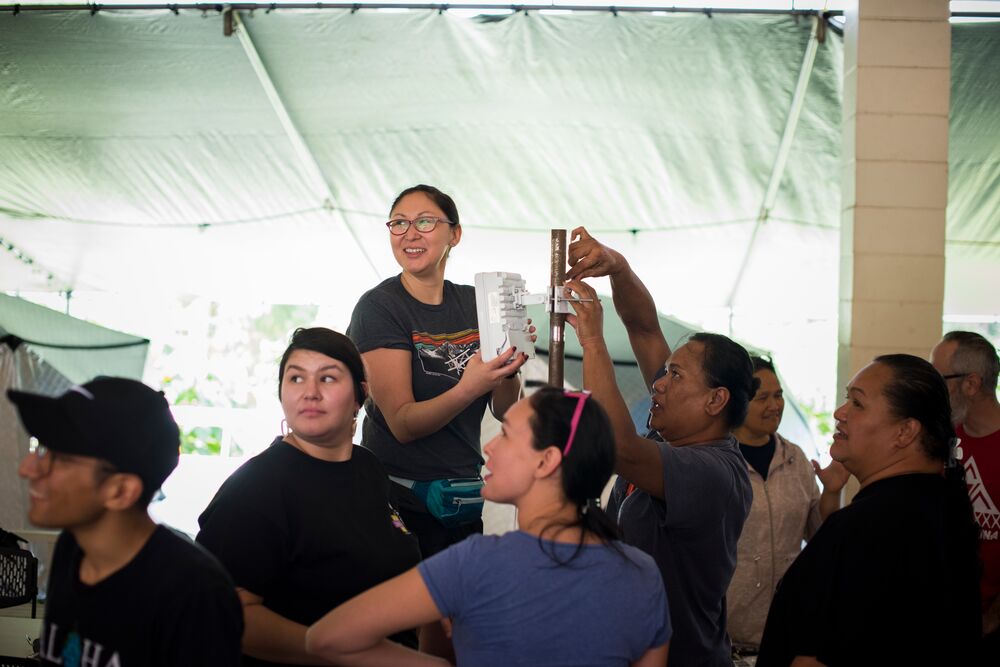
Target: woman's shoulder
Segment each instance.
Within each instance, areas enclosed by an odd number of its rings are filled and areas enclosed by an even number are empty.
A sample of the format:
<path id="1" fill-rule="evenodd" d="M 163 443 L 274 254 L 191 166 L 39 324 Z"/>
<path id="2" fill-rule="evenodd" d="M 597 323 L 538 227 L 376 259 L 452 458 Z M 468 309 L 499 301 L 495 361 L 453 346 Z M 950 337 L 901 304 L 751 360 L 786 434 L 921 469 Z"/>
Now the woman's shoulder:
<path id="1" fill-rule="evenodd" d="M 613 553 L 619 558 L 623 557 L 635 565 L 642 574 L 643 577 L 653 577 L 657 579 L 661 579 L 660 571 L 655 561 L 651 555 L 634 546 L 625 543 L 620 541 L 616 541 L 610 546 L 612 551 L 617 551 L 615 547 L 619 548 L 621 553 Z"/>
<path id="2" fill-rule="evenodd" d="M 355 444 L 352 449 L 350 462 L 356 470 L 373 475 L 377 477 L 388 479 L 384 468 L 376 455 L 369 449 L 361 445 Z"/>
<path id="3" fill-rule="evenodd" d="M 261 485 L 266 485 L 282 476 L 286 468 L 287 452 L 288 446 L 278 435 L 267 448 L 247 460 L 236 469 L 225 481 L 220 489 L 220 493 L 225 492 L 230 494 L 243 492 L 245 490 L 252 492 L 260 490 Z"/>
<path id="4" fill-rule="evenodd" d="M 364 292 L 358 301 L 358 306 L 370 303 L 384 302 L 388 300 L 394 300 L 400 297 L 400 292 L 403 288 L 400 280 L 400 276 L 397 274 L 386 279 Z"/>
<path id="5" fill-rule="evenodd" d="M 776 447 L 775 456 L 779 457 L 794 466 L 801 473 L 806 474 L 810 479 L 815 475 L 809 458 L 802 447 L 782 436 L 776 433 Z"/>
<path id="6" fill-rule="evenodd" d="M 785 437 L 779 433 L 775 433 L 775 436 L 777 447 L 784 449 L 787 454 L 796 454 L 805 457 L 805 453 L 802 447 Z"/>
<path id="7" fill-rule="evenodd" d="M 475 305 L 476 292 L 475 287 L 471 285 L 454 283 L 448 280 L 444 280 L 444 287 L 445 301 L 447 301 L 449 296 L 466 301 L 470 300 Z"/>

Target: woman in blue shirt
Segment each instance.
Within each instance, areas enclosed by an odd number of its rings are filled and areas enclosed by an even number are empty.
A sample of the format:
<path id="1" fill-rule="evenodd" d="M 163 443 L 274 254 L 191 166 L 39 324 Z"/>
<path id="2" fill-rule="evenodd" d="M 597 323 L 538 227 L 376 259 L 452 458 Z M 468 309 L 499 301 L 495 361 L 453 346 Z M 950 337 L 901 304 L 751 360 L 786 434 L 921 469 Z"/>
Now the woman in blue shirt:
<path id="1" fill-rule="evenodd" d="M 663 666 L 666 660 L 671 629 L 661 577 L 651 557 L 618 541 L 614 525 L 598 506 L 598 498 L 614 467 L 613 433 L 604 410 L 586 393 L 546 388 L 515 404 L 504 417 L 501 433 L 484 447 L 489 459 L 482 496 L 493 501 L 513 504 L 517 508 L 519 530 L 500 536 L 475 535 L 426 560 L 418 566 L 335 609 L 309 629 L 306 640 L 307 651 L 339 664 L 442 665 L 447 662 L 387 642 L 384 638 L 398 630 L 450 617 L 458 663 L 481 665 Z"/>

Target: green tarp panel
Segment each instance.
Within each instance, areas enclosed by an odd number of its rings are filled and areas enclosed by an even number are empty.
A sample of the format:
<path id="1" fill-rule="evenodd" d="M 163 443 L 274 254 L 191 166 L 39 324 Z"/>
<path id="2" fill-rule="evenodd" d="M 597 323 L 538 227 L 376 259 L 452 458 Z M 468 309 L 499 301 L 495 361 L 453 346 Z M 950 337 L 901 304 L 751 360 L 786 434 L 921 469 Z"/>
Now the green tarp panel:
<path id="1" fill-rule="evenodd" d="M 0 294 L 0 337 L 8 347 L 24 344 L 74 384 L 81 384 L 98 375 L 126 377 L 141 380 L 149 341 L 144 339 L 92 324 L 18 298 Z"/>
<path id="2" fill-rule="evenodd" d="M 468 284 L 478 270 L 521 272 L 533 290 L 548 283 L 548 228 L 585 226 L 627 255 L 662 310 L 720 331 L 731 321 L 736 336 L 780 352 L 798 385 L 833 386 L 838 299 L 843 41 L 833 30 L 820 46 L 778 198 L 742 282 L 731 320 L 711 315 L 727 305 L 761 205 L 809 35 L 810 18 L 781 15 L 608 13 L 601 11 L 554 15 L 530 12 L 484 21 L 439 11 L 276 10 L 242 15 L 246 31 L 330 190 L 315 187 L 290 143 L 237 36 L 225 37 L 220 13 L 156 10 L 0 12 L 0 240 L 0 290 L 103 289 L 152 300 L 184 293 L 331 306 L 342 329 L 359 294 L 396 271 L 383 223 L 394 193 L 413 182 L 431 182 L 456 195 L 465 233 L 449 262 L 449 279 Z M 945 313 L 997 314 L 1000 277 L 1000 66 L 1000 23 L 954 24 Z"/>

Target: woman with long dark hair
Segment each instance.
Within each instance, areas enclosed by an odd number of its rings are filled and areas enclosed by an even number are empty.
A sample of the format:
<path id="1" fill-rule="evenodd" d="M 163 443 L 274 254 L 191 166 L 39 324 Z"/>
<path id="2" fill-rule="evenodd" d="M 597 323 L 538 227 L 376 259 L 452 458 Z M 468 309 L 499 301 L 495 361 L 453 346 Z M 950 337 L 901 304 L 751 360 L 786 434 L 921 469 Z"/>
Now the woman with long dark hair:
<path id="1" fill-rule="evenodd" d="M 664 666 L 671 631 L 664 592 L 657 566 L 649 556 L 618 541 L 614 524 L 598 506 L 597 500 L 614 467 L 614 437 L 604 410 L 586 393 L 547 388 L 515 404 L 505 416 L 501 433 L 486 446 L 488 472 L 483 497 L 516 506 L 519 530 L 500 536 L 473 536 L 422 562 L 419 566 L 337 608 L 307 631 L 307 651 L 342 665 L 436 665 L 448 663 L 383 641 L 392 631 L 450 617 L 453 621 L 453 638 L 458 664 L 489 665 Z"/>
<path id="2" fill-rule="evenodd" d="M 766 621 L 757 667 L 796 665 L 971 665 L 981 633 L 978 591 L 977 528 L 960 468 L 954 465 L 955 438 L 946 383 L 928 362 L 908 354 L 879 355 L 850 381 L 845 402 L 835 411 L 836 429 L 830 455 L 858 478 L 861 486 L 850 505 L 830 515 L 781 580 Z"/>

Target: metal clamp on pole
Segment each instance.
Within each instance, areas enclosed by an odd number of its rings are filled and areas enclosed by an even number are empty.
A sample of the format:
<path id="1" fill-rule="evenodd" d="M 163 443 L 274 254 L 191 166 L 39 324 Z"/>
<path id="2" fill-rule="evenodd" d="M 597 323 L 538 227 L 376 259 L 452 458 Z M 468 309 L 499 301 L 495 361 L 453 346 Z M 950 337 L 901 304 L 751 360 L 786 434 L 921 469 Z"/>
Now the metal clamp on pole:
<path id="1" fill-rule="evenodd" d="M 573 302 L 591 302 L 593 299 L 572 296 L 573 292 L 564 286 L 553 286 L 549 288 L 549 295 L 547 303 L 547 312 L 551 313 L 572 314 L 574 312 L 569 304 Z"/>

